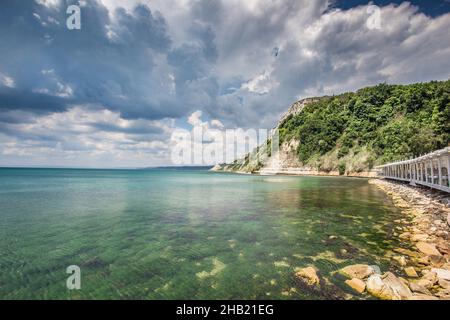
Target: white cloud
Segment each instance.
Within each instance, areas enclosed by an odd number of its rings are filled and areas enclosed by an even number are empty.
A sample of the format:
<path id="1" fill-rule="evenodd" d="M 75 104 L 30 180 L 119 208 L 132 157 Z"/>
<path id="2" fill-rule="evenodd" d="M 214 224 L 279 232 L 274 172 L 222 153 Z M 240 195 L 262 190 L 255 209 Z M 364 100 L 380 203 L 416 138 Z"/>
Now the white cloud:
<path id="1" fill-rule="evenodd" d="M 202 115 L 202 111 L 198 110 L 194 112 L 188 117 L 188 118 L 187 122 L 193 126 L 195 127 L 197 126 L 201 126 L 204 124 L 201 119 Z"/>
<path id="2" fill-rule="evenodd" d="M 103 109 L 92 110 L 87 106 L 74 106 L 67 111 L 29 119 L 26 123 L 7 124 L 8 132 L 14 133 L 14 137 L 3 136 L 2 150 L 1 163 L 12 157 L 16 159 L 39 161 L 46 158 L 47 164 L 68 165 L 110 167 L 160 165 L 168 161 L 168 140 L 173 129 L 173 121 L 169 120 L 152 121 L 148 120 L 128 120 L 121 118 L 119 113 Z"/>
<path id="3" fill-rule="evenodd" d="M 63 83 L 60 79 L 55 73 L 54 69 L 49 69 L 47 70 L 45 69 L 40 71 L 44 75 L 46 75 L 52 88 L 50 89 L 45 87 L 43 88 L 37 88 L 33 89 L 33 92 L 38 93 L 55 96 L 63 98 L 68 98 L 72 97 L 74 93 L 73 89 L 70 85 Z"/>
<path id="4" fill-rule="evenodd" d="M 37 4 L 50 8 L 59 6 L 60 2 L 60 0 L 35 0 Z"/>
<path id="5" fill-rule="evenodd" d="M 273 88 L 280 84 L 278 83 L 271 78 L 271 72 L 265 71 L 263 73 L 253 79 L 242 85 L 242 89 L 246 89 L 250 92 L 260 94 L 266 94 L 270 92 L 272 88 Z"/>
<path id="6" fill-rule="evenodd" d="M 212 119 L 210 123 L 211 123 L 211 127 L 222 129 L 224 129 L 224 126 L 222 122 L 216 119 Z"/>
<path id="7" fill-rule="evenodd" d="M 15 84 L 16 86 L 14 79 L 12 77 L 5 75 L 4 75 L 0 73 L 0 82 L 5 86 L 9 88 L 15 88 Z"/>

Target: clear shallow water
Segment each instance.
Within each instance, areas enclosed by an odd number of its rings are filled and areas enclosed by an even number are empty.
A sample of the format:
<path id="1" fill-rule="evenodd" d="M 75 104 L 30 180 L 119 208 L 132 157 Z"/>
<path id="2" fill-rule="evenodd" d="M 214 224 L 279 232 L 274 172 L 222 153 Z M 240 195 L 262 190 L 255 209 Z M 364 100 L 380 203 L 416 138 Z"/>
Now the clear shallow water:
<path id="1" fill-rule="evenodd" d="M 333 274 L 338 268 L 357 262 L 387 266 L 388 262 L 383 259 L 385 252 L 398 244 L 393 236 L 393 221 L 401 215 L 387 197 L 364 179 L 325 177 L 269 177 L 237 175 L 190 170 L 76 170 L 54 169 L 0 169 L 0 299 L 306 299 L 337 298 L 349 293 L 338 276 Z M 330 290 L 313 291 L 300 287 L 293 276 L 295 267 L 316 266 L 329 284 Z M 67 291 L 65 269 L 70 265 L 79 265 L 82 273 L 82 290 Z"/>

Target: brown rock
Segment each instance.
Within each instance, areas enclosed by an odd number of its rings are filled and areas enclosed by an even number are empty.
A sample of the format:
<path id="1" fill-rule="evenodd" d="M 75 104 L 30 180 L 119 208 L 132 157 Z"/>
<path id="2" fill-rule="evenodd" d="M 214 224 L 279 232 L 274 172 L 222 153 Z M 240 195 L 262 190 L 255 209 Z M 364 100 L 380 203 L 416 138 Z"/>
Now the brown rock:
<path id="1" fill-rule="evenodd" d="M 366 286 L 365 282 L 357 278 L 354 278 L 350 280 L 346 280 L 345 283 L 360 294 L 364 292 L 366 288 Z"/>
<path id="2" fill-rule="evenodd" d="M 436 273 L 432 272 L 429 272 L 426 274 L 421 278 L 415 282 L 415 283 L 428 289 L 432 288 L 437 281 Z"/>
<path id="3" fill-rule="evenodd" d="M 385 300 L 401 300 L 401 296 L 396 293 L 387 285 L 384 282 L 380 275 L 374 274 L 376 275 L 371 275 L 368 280 L 366 286 L 367 291 L 373 296 L 380 299 Z"/>
<path id="4" fill-rule="evenodd" d="M 430 263 L 430 261 L 429 256 L 424 256 L 422 257 L 421 257 L 417 259 L 417 263 L 424 265 L 429 265 Z"/>
<path id="5" fill-rule="evenodd" d="M 309 285 L 316 285 L 320 284 L 320 280 L 317 274 L 317 271 L 312 267 L 308 267 L 301 269 L 295 273 L 295 276 L 306 282 Z"/>
<path id="6" fill-rule="evenodd" d="M 429 255 L 429 260 L 431 265 L 438 268 L 442 267 L 445 263 L 446 261 L 444 257 L 435 255 L 431 255 L 430 257 Z"/>
<path id="7" fill-rule="evenodd" d="M 382 278 L 384 283 L 392 289 L 392 291 L 399 295 L 402 299 L 405 299 L 412 295 L 412 293 L 407 285 L 405 284 L 392 273 L 390 272 L 386 272 L 383 276 Z"/>
<path id="8" fill-rule="evenodd" d="M 418 278 L 418 274 L 417 273 L 413 267 L 408 267 L 404 269 L 404 270 L 408 277 L 414 278 Z"/>
<path id="9" fill-rule="evenodd" d="M 415 234 L 413 235 L 412 235 L 410 239 L 412 240 L 410 241 L 416 242 L 421 241 L 425 241 L 428 237 L 428 235 L 424 234 Z"/>
<path id="10" fill-rule="evenodd" d="M 401 248 L 395 248 L 393 251 L 398 253 L 406 255 L 410 257 L 419 258 L 421 255 L 417 252 L 412 251 L 407 249 Z"/>
<path id="11" fill-rule="evenodd" d="M 438 243 L 436 246 L 437 249 L 443 254 L 450 254 L 450 245 L 446 243 Z"/>
<path id="12" fill-rule="evenodd" d="M 431 295 L 430 291 L 426 288 L 425 287 L 418 284 L 414 282 L 410 282 L 409 285 L 410 289 L 414 292 L 423 294 L 427 295 Z"/>
<path id="13" fill-rule="evenodd" d="M 450 281 L 442 279 L 439 279 L 438 282 L 439 286 L 445 289 L 450 290 Z"/>
<path id="14" fill-rule="evenodd" d="M 433 272 L 436 274 L 437 279 L 440 279 L 450 281 L 450 270 L 434 268 L 430 271 Z"/>
<path id="15" fill-rule="evenodd" d="M 397 262 L 398 265 L 403 267 L 406 266 L 407 262 L 405 256 L 393 256 L 392 259 L 396 262 Z"/>
<path id="16" fill-rule="evenodd" d="M 399 235 L 400 240 L 401 239 L 409 239 L 411 237 L 411 233 L 407 232 L 405 232 Z"/>
<path id="17" fill-rule="evenodd" d="M 419 250 L 420 251 L 425 254 L 428 255 L 441 255 L 439 251 L 436 249 L 435 245 L 429 243 L 423 242 L 418 242 L 416 245 Z"/>
<path id="18" fill-rule="evenodd" d="M 406 300 L 439 300 L 438 298 L 430 295 L 420 294 L 415 294 L 411 296 Z"/>
<path id="19" fill-rule="evenodd" d="M 450 290 L 444 289 L 445 290 L 441 290 L 437 292 L 436 292 L 435 296 L 437 296 L 442 300 L 448 300 L 450 297 Z"/>
<path id="20" fill-rule="evenodd" d="M 361 264 L 355 264 L 357 265 L 352 265 L 342 268 L 339 272 L 348 278 L 352 279 L 355 278 L 360 279 L 364 279 L 373 274 L 374 274 L 374 269 L 371 267 L 367 265 Z"/>

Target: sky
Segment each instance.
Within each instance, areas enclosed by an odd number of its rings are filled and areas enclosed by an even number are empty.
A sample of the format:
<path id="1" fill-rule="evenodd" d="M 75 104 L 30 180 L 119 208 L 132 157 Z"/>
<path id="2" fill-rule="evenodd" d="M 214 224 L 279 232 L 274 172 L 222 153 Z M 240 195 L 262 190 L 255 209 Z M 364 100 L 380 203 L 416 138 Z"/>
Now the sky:
<path id="1" fill-rule="evenodd" d="M 449 79 L 450 63 L 450 1 L 380 1 L 334 0 L 99 0 L 2 0 L 0 4 L 0 166 L 139 167 L 171 165 L 172 134 L 179 128 L 190 130 L 198 125 L 213 128 L 271 128 L 294 101 L 308 97 L 337 94 L 380 83 L 402 84 Z M 81 12 L 81 30 L 69 30 L 66 25 L 68 5 L 79 5 Z"/>

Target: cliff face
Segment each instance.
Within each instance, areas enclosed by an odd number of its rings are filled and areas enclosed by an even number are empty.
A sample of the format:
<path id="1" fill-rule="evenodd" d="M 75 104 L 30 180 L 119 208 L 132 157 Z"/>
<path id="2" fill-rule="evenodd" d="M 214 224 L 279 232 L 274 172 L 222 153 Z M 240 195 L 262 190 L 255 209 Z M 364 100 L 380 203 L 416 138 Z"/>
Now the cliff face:
<path id="1" fill-rule="evenodd" d="M 445 147 L 450 144 L 450 81 L 435 82 L 402 86 L 382 84 L 374 87 L 365 88 L 353 93 L 348 93 L 337 96 L 305 99 L 294 103 L 282 117 L 275 128 L 279 133 L 279 152 L 275 152 L 270 147 L 273 137 L 242 159 L 237 160 L 230 164 L 217 165 L 213 170 L 246 173 L 275 174 L 375 176 L 375 166 L 386 162 L 405 159 Z"/>
<path id="2" fill-rule="evenodd" d="M 278 153 L 272 155 L 270 144 L 271 140 L 269 137 L 269 141 L 261 146 L 250 154 L 246 155 L 243 159 L 238 159 L 230 164 L 218 164 L 210 170 L 215 171 L 234 172 L 244 174 L 258 173 L 263 175 L 276 174 L 319 174 L 319 172 L 308 166 L 303 165 L 299 160 L 296 152 L 299 144 L 298 140 L 294 138 L 281 144 Z M 280 126 L 289 118 L 299 115 L 307 104 L 318 102 L 321 98 L 308 98 L 296 102 L 290 106 L 288 110 L 280 119 L 277 125 L 272 131 L 279 130 Z"/>

